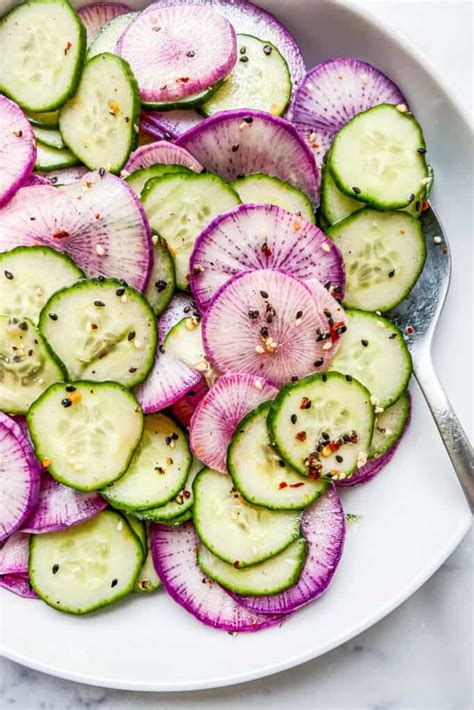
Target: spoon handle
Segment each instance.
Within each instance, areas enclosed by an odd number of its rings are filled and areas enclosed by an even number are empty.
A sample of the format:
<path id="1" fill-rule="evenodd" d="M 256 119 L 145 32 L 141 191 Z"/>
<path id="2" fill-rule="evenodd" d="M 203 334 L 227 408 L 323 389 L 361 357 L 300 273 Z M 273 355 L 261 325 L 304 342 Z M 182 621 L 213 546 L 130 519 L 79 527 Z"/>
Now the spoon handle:
<path id="1" fill-rule="evenodd" d="M 473 449 L 463 428 L 448 399 L 435 371 L 431 357 L 427 355 L 421 362 L 415 362 L 415 376 L 428 404 L 464 493 L 472 511 L 474 511 L 474 462 Z"/>

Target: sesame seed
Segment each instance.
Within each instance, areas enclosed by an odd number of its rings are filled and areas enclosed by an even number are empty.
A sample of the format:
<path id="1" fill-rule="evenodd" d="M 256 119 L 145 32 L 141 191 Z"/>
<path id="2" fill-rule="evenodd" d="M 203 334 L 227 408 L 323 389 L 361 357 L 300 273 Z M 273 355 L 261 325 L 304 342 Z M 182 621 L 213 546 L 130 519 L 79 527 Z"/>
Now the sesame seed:
<path id="1" fill-rule="evenodd" d="M 314 91 L 314 86 L 309 81 L 306 85 L 306 90 L 311 93 L 312 92 Z"/>
<path id="2" fill-rule="evenodd" d="M 140 349 L 142 346 L 142 342 L 140 340 L 136 339 L 134 341 L 134 345 L 135 349 Z"/>
<path id="3" fill-rule="evenodd" d="M 126 303 L 128 300 L 128 298 L 126 294 L 123 294 L 120 299 L 122 303 Z"/>
<path id="4" fill-rule="evenodd" d="M 247 63 L 249 60 L 248 56 L 244 55 L 239 58 L 239 61 L 243 63 Z"/>
<path id="5" fill-rule="evenodd" d="M 272 53 L 273 49 L 274 48 L 270 45 L 266 44 L 263 48 L 263 51 L 266 56 L 268 56 Z"/>
<path id="6" fill-rule="evenodd" d="M 41 385 L 45 384 L 44 383 L 44 378 L 39 378 L 38 380 L 38 384 Z"/>
<path id="7" fill-rule="evenodd" d="M 56 321 L 58 320 L 58 315 L 56 313 L 50 312 L 49 311 L 48 315 L 51 320 Z"/>
<path id="8" fill-rule="evenodd" d="M 153 234 L 152 237 L 152 244 L 156 246 L 157 245 L 159 241 L 159 237 L 155 234 Z"/>
<path id="9" fill-rule="evenodd" d="M 365 339 L 361 339 L 361 342 L 362 346 L 367 347 L 369 345 L 369 341 Z"/>
<path id="10" fill-rule="evenodd" d="M 268 297 L 268 293 L 266 291 L 262 290 L 260 292 L 261 297 L 265 299 L 269 298 Z"/>
<path id="11" fill-rule="evenodd" d="M 376 406 L 374 410 L 375 414 L 380 414 L 384 412 L 384 408 L 379 406 Z"/>
<path id="12" fill-rule="evenodd" d="M 360 188 L 356 186 L 352 186 L 352 191 L 356 194 L 361 194 L 361 190 Z"/>
<path id="13" fill-rule="evenodd" d="M 10 271 L 6 270 L 4 270 L 4 274 L 7 279 L 9 280 L 13 280 L 14 276 L 13 275 Z"/>
<path id="14" fill-rule="evenodd" d="M 322 349 L 326 351 L 331 349 L 333 346 L 332 342 L 331 341 L 327 341 L 322 345 Z"/>
<path id="15" fill-rule="evenodd" d="M 99 307 L 105 307 L 105 303 L 104 302 L 99 300 L 95 300 L 94 302 L 94 306 Z"/>
<path id="16" fill-rule="evenodd" d="M 61 403 L 63 407 L 68 408 L 72 405 L 72 403 L 71 399 L 67 398 L 65 398 L 61 400 Z"/>
<path id="17" fill-rule="evenodd" d="M 258 354 L 263 354 L 265 352 L 265 348 L 263 346 L 259 345 L 258 344 L 255 348 L 255 352 Z"/>
<path id="18" fill-rule="evenodd" d="M 394 277 L 395 273 L 395 269 L 391 269 L 393 270 L 389 271 L 388 276 L 390 278 Z"/>
<path id="19" fill-rule="evenodd" d="M 433 242 L 436 244 L 441 244 L 443 240 L 442 241 L 442 237 L 437 235 L 433 237 Z"/>
<path id="20" fill-rule="evenodd" d="M 78 463 L 74 463 L 72 467 L 75 471 L 80 471 L 84 469 L 84 466 Z"/>
<path id="21" fill-rule="evenodd" d="M 397 105 L 396 104 L 396 109 L 401 113 L 407 113 L 408 111 L 408 109 L 406 105 L 402 103 Z"/>
<path id="22" fill-rule="evenodd" d="M 104 255 L 105 254 L 105 250 L 103 246 L 101 244 L 97 244 L 96 247 L 96 253 L 100 256 Z"/>
<path id="23" fill-rule="evenodd" d="M 35 289 L 34 294 L 35 296 L 39 298 L 43 296 L 44 294 L 43 289 L 39 287 Z"/>
<path id="24" fill-rule="evenodd" d="M 370 397 L 370 401 L 373 406 L 378 405 L 379 401 L 378 397 L 374 396 L 376 395 L 371 395 Z"/>
<path id="25" fill-rule="evenodd" d="M 369 78 L 367 73 L 363 73 L 361 76 L 362 83 L 365 85 L 367 85 L 369 81 Z"/>
<path id="26" fill-rule="evenodd" d="M 377 320 L 376 324 L 377 326 L 378 327 L 382 329 L 386 328 L 386 326 L 384 322 L 380 320 Z"/>
<path id="27" fill-rule="evenodd" d="M 255 388 L 259 390 L 262 390 L 263 388 L 263 382 L 262 384 L 261 380 L 256 380 L 254 383 Z"/>
<path id="28" fill-rule="evenodd" d="M 331 247 L 330 246 L 327 242 L 323 242 L 321 246 L 322 250 L 327 253 L 328 253 L 331 251 Z"/>
<path id="29" fill-rule="evenodd" d="M 206 362 L 204 361 L 200 361 L 195 365 L 195 369 L 200 372 L 205 372 L 208 368 L 208 366 Z"/>

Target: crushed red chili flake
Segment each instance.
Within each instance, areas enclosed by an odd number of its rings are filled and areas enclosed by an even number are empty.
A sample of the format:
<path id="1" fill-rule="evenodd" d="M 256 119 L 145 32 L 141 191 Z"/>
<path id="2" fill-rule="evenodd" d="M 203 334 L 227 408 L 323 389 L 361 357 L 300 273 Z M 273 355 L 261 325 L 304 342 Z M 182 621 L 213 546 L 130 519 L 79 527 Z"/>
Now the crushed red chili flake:
<path id="1" fill-rule="evenodd" d="M 312 404 L 310 399 L 306 397 L 303 397 L 299 407 L 302 410 L 308 409 L 311 407 L 311 403 Z"/>
<path id="2" fill-rule="evenodd" d="M 422 211 L 424 211 L 428 210 L 430 206 L 428 201 L 423 201 L 422 206 Z"/>
<path id="3" fill-rule="evenodd" d="M 69 41 L 68 41 L 65 48 L 64 53 L 66 55 L 72 47 L 73 46 L 71 42 Z"/>
<path id="4" fill-rule="evenodd" d="M 268 257 L 269 257 L 272 255 L 272 251 L 269 247 L 266 241 L 262 245 L 261 250 L 264 255 Z"/>
<path id="5" fill-rule="evenodd" d="M 59 229 L 61 230 L 58 230 L 52 235 L 54 239 L 60 239 L 65 238 L 70 236 L 70 233 L 67 231 L 63 229 Z"/>
<path id="6" fill-rule="evenodd" d="M 186 490 L 182 492 L 184 493 L 183 494 L 184 498 L 188 499 L 192 496 L 191 495 L 190 491 Z"/>
<path id="7" fill-rule="evenodd" d="M 288 487 L 288 483 L 284 481 L 280 482 L 278 487 L 280 490 L 285 488 Z"/>
<path id="8" fill-rule="evenodd" d="M 413 334 L 414 332 L 414 328 L 411 326 L 407 326 L 406 330 L 407 334 Z"/>
<path id="9" fill-rule="evenodd" d="M 330 335 L 332 342 L 337 341 L 340 337 L 341 333 L 345 332 L 346 328 L 344 321 L 340 321 L 335 323 L 333 322 L 330 326 Z"/>
<path id="10" fill-rule="evenodd" d="M 189 77 L 182 77 L 177 79 L 178 82 L 187 83 L 189 81 Z"/>
<path id="11" fill-rule="evenodd" d="M 290 484 L 290 488 L 298 488 L 304 485 L 304 482 L 295 482 L 297 483 Z"/>
<path id="12" fill-rule="evenodd" d="M 304 431 L 300 431 L 302 432 L 298 432 L 295 437 L 298 441 L 305 441 L 307 438 L 307 433 Z"/>
<path id="13" fill-rule="evenodd" d="M 237 560 L 233 562 L 233 566 L 234 568 L 238 568 L 240 564 L 240 562 L 241 561 Z"/>

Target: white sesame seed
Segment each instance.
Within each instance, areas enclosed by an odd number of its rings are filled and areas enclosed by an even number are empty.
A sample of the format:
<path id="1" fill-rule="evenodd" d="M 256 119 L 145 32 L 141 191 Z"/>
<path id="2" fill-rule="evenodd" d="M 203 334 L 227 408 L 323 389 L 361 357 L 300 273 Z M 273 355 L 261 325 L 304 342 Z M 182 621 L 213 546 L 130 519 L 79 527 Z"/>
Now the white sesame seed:
<path id="1" fill-rule="evenodd" d="M 153 245 L 157 246 L 159 239 L 158 237 L 155 233 L 153 236 L 152 234 L 152 241 Z"/>
<path id="2" fill-rule="evenodd" d="M 314 91 L 314 87 L 312 83 L 308 82 L 306 85 L 306 90 L 311 93 L 312 92 Z"/>
<path id="3" fill-rule="evenodd" d="M 142 342 L 136 338 L 133 340 L 134 346 L 136 349 L 140 349 L 142 346 Z"/>
<path id="4" fill-rule="evenodd" d="M 265 350 L 262 345 L 257 345 L 255 348 L 255 352 L 258 354 L 262 354 L 266 351 Z"/>
<path id="5" fill-rule="evenodd" d="M 331 349 L 333 346 L 332 342 L 330 341 L 328 341 L 323 344 L 322 349 L 326 351 Z"/>
<path id="6" fill-rule="evenodd" d="M 139 133 L 139 126 L 138 124 L 134 124 L 134 126 L 133 127 L 136 133 Z"/>
<path id="7" fill-rule="evenodd" d="M 126 170 L 122 170 L 120 174 L 121 177 L 124 178 L 128 177 L 131 173 L 130 172 Z"/>
<path id="8" fill-rule="evenodd" d="M 44 295 L 43 288 L 42 290 L 39 286 L 38 288 L 36 288 L 34 293 L 36 297 L 40 298 L 41 297 Z"/>
<path id="9" fill-rule="evenodd" d="M 396 104 L 396 108 L 399 112 L 403 113 L 407 113 L 408 111 L 408 109 L 406 105 L 402 103 L 397 105 Z"/>
<path id="10" fill-rule="evenodd" d="M 195 366 L 195 369 L 200 372 L 204 372 L 208 369 L 208 365 L 207 362 L 203 361 L 199 361 Z"/>
<path id="11" fill-rule="evenodd" d="M 381 316 L 381 312 L 382 311 L 379 310 L 375 311 L 376 315 Z"/>
<path id="12" fill-rule="evenodd" d="M 295 319 L 295 325 L 298 326 L 302 323 L 302 317 L 300 317 Z"/>
<path id="13" fill-rule="evenodd" d="M 80 471 L 83 470 L 84 466 L 82 464 L 76 463 L 71 467 L 76 471 Z"/>
<path id="14" fill-rule="evenodd" d="M 426 177 L 421 179 L 421 185 L 426 185 L 430 183 L 431 182 L 431 178 L 430 177 Z"/>
<path id="15" fill-rule="evenodd" d="M 122 303 L 126 303 L 128 300 L 128 298 L 126 294 L 123 294 L 120 299 Z"/>
<path id="16" fill-rule="evenodd" d="M 309 136 L 309 140 L 310 142 L 314 142 L 317 138 L 317 134 L 313 131 Z"/>
<path id="17" fill-rule="evenodd" d="M 346 473 L 342 472 L 338 474 L 337 478 L 338 480 L 342 480 L 346 478 Z"/>
<path id="18" fill-rule="evenodd" d="M 261 390 L 263 389 L 263 385 L 261 381 L 262 380 L 256 380 L 254 383 L 255 388 L 259 390 Z"/>
<path id="19" fill-rule="evenodd" d="M 361 75 L 361 79 L 363 84 L 366 85 L 368 84 L 369 80 L 368 74 L 366 73 L 365 73 Z"/>
<path id="20" fill-rule="evenodd" d="M 359 468 L 363 466 L 367 461 L 367 455 L 365 452 L 361 451 L 362 452 L 359 452 L 357 459 L 357 468 Z"/>
<path id="21" fill-rule="evenodd" d="M 386 328 L 385 323 L 383 321 L 379 320 L 378 319 L 376 323 L 379 328 Z"/>
<path id="22" fill-rule="evenodd" d="M 44 383 L 44 379 L 43 378 L 39 378 L 38 380 L 38 384 L 41 385 L 45 384 Z"/>
<path id="23" fill-rule="evenodd" d="M 191 331 L 195 329 L 197 324 L 195 322 L 193 319 L 194 318 L 186 318 L 185 323 L 185 325 L 186 329 Z"/>
<path id="24" fill-rule="evenodd" d="M 376 414 L 380 414 L 384 412 L 384 408 L 379 406 L 376 406 L 374 410 L 374 411 Z"/>
<path id="25" fill-rule="evenodd" d="M 117 531 L 121 531 L 123 528 L 123 523 L 124 522 L 120 521 L 118 522 L 116 527 Z"/>
<path id="26" fill-rule="evenodd" d="M 248 128 L 250 124 L 249 125 L 246 121 L 242 121 L 239 126 L 239 130 L 242 131 Z"/>
<path id="27" fill-rule="evenodd" d="M 378 405 L 379 401 L 379 398 L 374 395 L 372 395 L 371 394 L 370 399 L 371 404 L 375 406 Z"/>
<path id="28" fill-rule="evenodd" d="M 322 250 L 328 253 L 329 252 L 331 251 L 331 247 L 330 246 L 327 242 L 323 242 L 321 246 Z"/>
<path id="29" fill-rule="evenodd" d="M 267 231 L 263 228 L 261 228 L 259 232 L 259 236 L 262 238 L 266 238 L 267 236 Z"/>
<path id="30" fill-rule="evenodd" d="M 442 237 L 438 236 L 434 236 L 436 237 L 433 237 L 433 241 L 435 244 L 439 244 L 442 243 Z"/>
<path id="31" fill-rule="evenodd" d="M 100 256 L 104 255 L 105 254 L 105 250 L 103 246 L 101 244 L 97 244 L 96 247 L 96 253 Z"/>
<path id="32" fill-rule="evenodd" d="M 393 434 L 392 430 L 390 429 L 385 429 L 385 436 L 389 437 L 390 436 Z"/>

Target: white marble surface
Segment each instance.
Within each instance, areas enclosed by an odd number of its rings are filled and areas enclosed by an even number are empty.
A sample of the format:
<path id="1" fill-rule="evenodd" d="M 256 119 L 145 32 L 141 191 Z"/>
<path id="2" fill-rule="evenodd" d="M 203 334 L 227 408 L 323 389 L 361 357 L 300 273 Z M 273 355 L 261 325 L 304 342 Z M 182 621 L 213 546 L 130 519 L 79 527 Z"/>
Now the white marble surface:
<path id="1" fill-rule="evenodd" d="M 412 710 L 424 708 L 431 710 L 464 710 L 473 706 L 472 666 L 472 535 L 465 539 L 447 562 L 414 596 L 388 617 L 352 641 L 316 660 L 278 675 L 236 687 L 190 693 L 162 694 L 132 693 L 94 688 L 50 677 L 2 659 L 0 666 L 0 707 L 18 710 L 73 710 L 100 706 L 109 710 L 152 708 L 163 710 L 178 710 L 186 708 L 250 708 L 296 710 L 301 708 L 355 710 Z M 394 0 L 390 2 L 366 1 L 373 13 L 390 22 L 395 29 L 408 35 L 429 58 L 436 69 L 450 84 L 453 91 L 468 110 L 472 110 L 472 73 L 471 64 L 473 5 L 471 0 Z"/>

